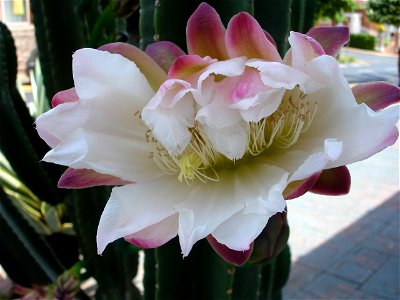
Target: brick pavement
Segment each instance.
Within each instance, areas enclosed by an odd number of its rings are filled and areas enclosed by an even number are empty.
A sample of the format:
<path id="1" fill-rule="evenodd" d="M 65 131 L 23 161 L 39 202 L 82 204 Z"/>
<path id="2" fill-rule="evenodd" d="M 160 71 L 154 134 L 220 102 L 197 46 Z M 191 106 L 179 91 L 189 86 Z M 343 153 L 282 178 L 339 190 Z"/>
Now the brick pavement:
<path id="1" fill-rule="evenodd" d="M 399 187 L 399 146 L 398 141 L 395 145 L 385 150 L 368 160 L 354 164 L 349 167 L 352 177 L 352 187 L 349 195 L 337 197 L 329 197 L 307 194 L 300 198 L 292 201 L 288 205 L 288 215 L 291 228 L 291 236 L 289 242 L 291 246 L 293 262 L 291 275 L 288 283 L 284 290 L 284 299 L 400 299 L 399 218 L 400 214 Z"/>

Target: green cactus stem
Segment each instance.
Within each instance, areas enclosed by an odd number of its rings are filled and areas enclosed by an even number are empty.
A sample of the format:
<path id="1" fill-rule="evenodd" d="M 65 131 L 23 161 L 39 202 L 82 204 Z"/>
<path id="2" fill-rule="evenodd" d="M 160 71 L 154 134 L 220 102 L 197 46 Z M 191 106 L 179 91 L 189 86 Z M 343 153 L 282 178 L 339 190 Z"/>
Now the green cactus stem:
<path id="1" fill-rule="evenodd" d="M 289 33 L 290 27 L 290 12 L 291 4 L 292 0 L 254 0 L 254 15 L 257 20 L 263 28 L 270 33 L 275 40 L 280 54 L 284 55 L 288 47 L 287 37 Z"/>
<path id="2" fill-rule="evenodd" d="M 0 127 L 7 130 L 0 130 L 0 148 L 18 176 L 40 199 L 53 204 L 59 201 L 55 186 L 49 177 L 42 165 L 38 163 L 41 157 L 40 153 L 45 153 L 47 147 L 44 148 L 45 144 L 40 139 L 34 130 L 33 124 L 33 120 L 30 116 L 25 104 L 16 87 L 16 56 L 14 43 L 11 34 L 5 25 L 0 22 L 0 109 L 1 113 L 0 120 Z"/>

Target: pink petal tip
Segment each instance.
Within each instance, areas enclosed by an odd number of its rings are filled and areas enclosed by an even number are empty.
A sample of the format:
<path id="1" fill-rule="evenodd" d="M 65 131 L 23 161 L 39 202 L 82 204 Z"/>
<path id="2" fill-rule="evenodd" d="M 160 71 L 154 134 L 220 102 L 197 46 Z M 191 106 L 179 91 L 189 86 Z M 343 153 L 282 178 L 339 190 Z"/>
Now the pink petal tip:
<path id="1" fill-rule="evenodd" d="M 318 194 L 335 196 L 340 195 L 344 195 L 348 193 L 350 189 L 351 183 L 351 178 L 349 170 L 346 166 L 340 166 L 332 169 L 324 170 L 321 174 L 318 180 L 315 184 L 310 190 L 312 192 Z"/>
<path id="2" fill-rule="evenodd" d="M 383 109 L 393 104 L 400 102 L 400 88 L 394 85 L 387 82 L 373 82 L 367 83 L 359 84 L 353 87 L 352 91 L 358 103 L 364 103 L 372 109 L 376 111 Z"/>
<path id="3" fill-rule="evenodd" d="M 338 55 L 342 47 L 348 42 L 350 37 L 349 32 L 349 27 L 313 27 L 306 35 L 313 37 L 323 48 L 326 54 L 336 57 Z"/>
<path id="4" fill-rule="evenodd" d="M 208 235 L 207 239 L 214 251 L 225 260 L 230 263 L 236 266 L 240 266 L 246 263 L 249 259 L 253 250 L 253 244 L 251 244 L 249 249 L 245 251 L 239 251 L 233 250 L 224 245 L 219 243 L 212 235 Z"/>
<path id="5" fill-rule="evenodd" d="M 56 93 L 52 99 L 51 104 L 53 108 L 61 104 L 69 102 L 75 102 L 79 100 L 79 98 L 76 92 L 75 88 L 69 88 L 71 89 L 64 90 L 57 93 Z"/>
<path id="6" fill-rule="evenodd" d="M 161 42 L 156 42 L 147 46 L 145 52 L 147 54 L 165 71 L 167 72 L 174 61 L 178 57 L 185 55 L 185 52 L 172 42 L 166 41 L 159 41 Z"/>
<path id="7" fill-rule="evenodd" d="M 186 32 L 188 52 L 190 54 L 196 54 L 202 57 L 207 56 L 221 60 L 226 59 L 227 57 L 227 52 L 224 39 L 225 35 L 225 28 L 218 14 L 213 7 L 203 2 L 199 6 L 188 20 Z"/>
<path id="8" fill-rule="evenodd" d="M 89 169 L 78 169 L 68 168 L 62 175 L 59 180 L 57 185 L 59 188 L 74 189 L 78 189 L 97 186 L 108 185 L 123 185 L 133 183 L 129 181 L 123 180 L 117 177 L 111 175 L 101 174 Z"/>

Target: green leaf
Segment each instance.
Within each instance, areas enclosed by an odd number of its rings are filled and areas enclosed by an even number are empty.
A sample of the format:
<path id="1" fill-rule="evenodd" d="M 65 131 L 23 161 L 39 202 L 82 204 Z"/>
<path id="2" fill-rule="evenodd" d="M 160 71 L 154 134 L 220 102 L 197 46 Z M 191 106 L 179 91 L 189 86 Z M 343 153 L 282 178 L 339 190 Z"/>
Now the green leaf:
<path id="1" fill-rule="evenodd" d="M 54 282 L 59 274 L 63 272 L 64 268 L 44 238 L 37 233 L 30 225 L 20 212 L 14 205 L 7 195 L 0 188 L 0 222 L 2 230 L 1 239 L 3 246 L 11 252 L 15 253 L 15 255 L 23 264 L 20 266 L 23 270 L 29 276 L 33 283 L 42 283 Z"/>

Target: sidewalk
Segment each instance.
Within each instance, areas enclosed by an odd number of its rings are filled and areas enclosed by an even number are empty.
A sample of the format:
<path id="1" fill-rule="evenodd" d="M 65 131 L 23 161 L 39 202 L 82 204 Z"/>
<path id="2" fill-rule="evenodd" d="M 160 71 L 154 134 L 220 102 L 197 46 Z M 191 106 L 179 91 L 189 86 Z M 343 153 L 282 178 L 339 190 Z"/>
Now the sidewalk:
<path id="1" fill-rule="evenodd" d="M 399 244 L 400 240 L 399 225 L 399 146 L 398 141 L 395 145 L 385 150 L 368 160 L 349 166 L 352 177 L 352 187 L 349 195 L 337 197 L 325 197 L 311 194 L 307 194 L 301 198 L 290 201 L 288 205 L 288 215 L 291 228 L 291 236 L 289 240 L 292 252 L 292 269 L 289 281 L 284 290 L 284 299 L 400 299 L 400 274 Z"/>

